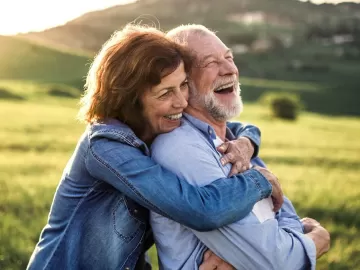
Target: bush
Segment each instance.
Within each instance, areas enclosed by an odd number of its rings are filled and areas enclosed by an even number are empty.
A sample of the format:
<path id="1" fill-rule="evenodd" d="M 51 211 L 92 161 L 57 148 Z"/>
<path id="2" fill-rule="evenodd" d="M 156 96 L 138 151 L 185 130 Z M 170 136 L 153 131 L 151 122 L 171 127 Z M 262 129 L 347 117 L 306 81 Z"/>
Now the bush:
<path id="1" fill-rule="evenodd" d="M 22 96 L 15 94 L 11 92 L 6 89 L 0 88 L 0 99 L 15 100 L 23 100 L 26 99 Z"/>
<path id="2" fill-rule="evenodd" d="M 77 89 L 73 87 L 65 85 L 59 84 L 52 84 L 54 85 L 49 85 L 47 91 L 48 95 L 57 97 L 70 98 L 76 98 L 80 97 L 80 91 Z"/>
<path id="3" fill-rule="evenodd" d="M 274 117 L 289 120 L 296 120 L 299 112 L 303 107 L 303 105 L 298 95 L 290 93 L 274 92 L 268 92 L 260 97 L 260 102 L 270 107 L 271 112 Z"/>

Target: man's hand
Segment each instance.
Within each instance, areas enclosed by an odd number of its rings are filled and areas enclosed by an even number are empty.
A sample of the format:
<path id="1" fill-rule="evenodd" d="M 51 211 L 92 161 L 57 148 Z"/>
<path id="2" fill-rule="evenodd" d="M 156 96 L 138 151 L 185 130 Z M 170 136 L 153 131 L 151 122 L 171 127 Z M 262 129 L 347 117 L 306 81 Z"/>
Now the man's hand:
<path id="1" fill-rule="evenodd" d="M 273 211 L 276 212 L 280 209 L 284 201 L 283 193 L 281 187 L 281 186 L 276 176 L 269 171 L 268 169 L 257 166 L 254 166 L 254 169 L 258 170 L 270 183 L 272 186 L 272 193 L 271 195 L 274 207 Z"/>
<path id="2" fill-rule="evenodd" d="M 307 217 L 303 218 L 302 217 L 301 221 L 304 227 L 304 232 L 305 234 L 311 232 L 316 226 L 320 226 L 320 223 L 314 219 Z"/>
<path id="3" fill-rule="evenodd" d="M 232 163 L 232 168 L 229 175 L 230 176 L 246 171 L 250 168 L 250 161 L 252 157 L 254 152 L 254 148 L 250 139 L 243 137 L 232 141 L 226 142 L 217 147 L 218 151 L 224 155 L 221 159 L 222 166 L 228 163 Z"/>
<path id="4" fill-rule="evenodd" d="M 215 255 L 212 251 L 208 250 L 204 253 L 203 261 L 204 262 L 200 265 L 199 270 L 215 270 L 213 269 L 220 270 L 235 270 L 235 268 L 231 265 L 224 261 L 220 258 Z"/>
<path id="5" fill-rule="evenodd" d="M 303 218 L 304 219 L 301 219 L 302 224 L 303 222 L 305 235 L 309 237 L 314 241 L 316 248 L 316 257 L 319 258 L 323 255 L 329 250 L 330 246 L 330 235 L 328 231 L 323 227 L 320 224 L 320 223 L 313 219 L 309 218 Z"/>

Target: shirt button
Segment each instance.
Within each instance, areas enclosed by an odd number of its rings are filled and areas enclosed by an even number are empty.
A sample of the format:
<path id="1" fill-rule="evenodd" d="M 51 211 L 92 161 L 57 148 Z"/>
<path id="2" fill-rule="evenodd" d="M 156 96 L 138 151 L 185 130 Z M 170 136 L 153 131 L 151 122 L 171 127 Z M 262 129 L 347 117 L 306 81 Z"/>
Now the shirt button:
<path id="1" fill-rule="evenodd" d="M 130 267 L 126 267 L 125 270 L 130 270 Z"/>
<path id="2" fill-rule="evenodd" d="M 209 130 L 209 134 L 212 134 L 212 130 Z"/>
<path id="3" fill-rule="evenodd" d="M 138 212 L 137 208 L 136 210 L 135 208 L 134 213 L 137 214 Z"/>

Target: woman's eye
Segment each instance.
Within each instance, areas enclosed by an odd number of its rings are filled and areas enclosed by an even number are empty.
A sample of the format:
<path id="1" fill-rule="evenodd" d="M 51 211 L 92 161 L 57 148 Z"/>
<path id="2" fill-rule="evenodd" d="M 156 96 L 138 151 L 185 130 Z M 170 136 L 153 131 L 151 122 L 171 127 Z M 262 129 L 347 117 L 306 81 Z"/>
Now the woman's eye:
<path id="1" fill-rule="evenodd" d="M 184 81 L 181 85 L 182 88 L 187 87 L 188 87 L 188 81 Z"/>
<path id="2" fill-rule="evenodd" d="M 159 97 L 160 98 L 164 98 L 170 95 L 171 93 L 171 91 L 168 91 L 166 92 Z"/>

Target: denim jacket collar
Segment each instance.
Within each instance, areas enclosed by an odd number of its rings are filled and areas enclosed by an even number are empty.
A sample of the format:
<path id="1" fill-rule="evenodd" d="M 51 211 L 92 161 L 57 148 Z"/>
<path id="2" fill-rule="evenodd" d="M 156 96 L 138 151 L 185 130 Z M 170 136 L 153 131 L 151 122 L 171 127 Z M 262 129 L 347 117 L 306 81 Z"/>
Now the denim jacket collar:
<path id="1" fill-rule="evenodd" d="M 99 137 L 106 138 L 118 141 L 122 143 L 127 144 L 134 147 L 139 148 L 146 154 L 149 155 L 150 152 L 146 144 L 138 138 L 131 128 L 127 125 L 114 118 L 106 120 L 102 122 L 96 122 L 90 125 L 89 126 L 89 137 L 92 139 Z"/>

